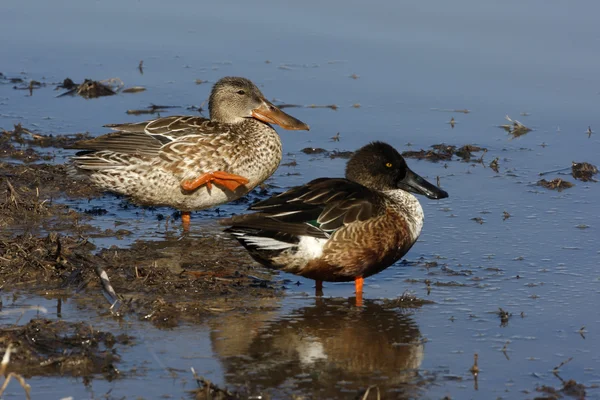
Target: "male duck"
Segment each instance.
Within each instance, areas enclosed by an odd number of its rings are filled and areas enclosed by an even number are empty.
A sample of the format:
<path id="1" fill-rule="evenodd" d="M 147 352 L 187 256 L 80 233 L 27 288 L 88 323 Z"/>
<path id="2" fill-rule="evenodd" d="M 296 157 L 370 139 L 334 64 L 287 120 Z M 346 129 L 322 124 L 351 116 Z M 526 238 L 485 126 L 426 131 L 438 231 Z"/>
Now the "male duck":
<path id="1" fill-rule="evenodd" d="M 165 205 L 181 210 L 184 229 L 189 229 L 190 211 L 206 208 L 234 200 L 244 195 L 271 176 L 277 168 L 282 158 L 282 144 L 279 136 L 270 124 L 276 124 L 288 130 L 310 130 L 308 125 L 283 112 L 266 99 L 259 89 L 248 79 L 237 77 L 226 77 L 219 80 L 212 89 L 209 100 L 210 119 L 191 116 L 173 116 L 137 123 L 105 125 L 118 131 L 76 143 L 72 148 L 83 149 L 72 160 L 72 172 L 77 176 L 86 178 L 95 185 L 105 190 L 129 196 L 136 202 L 148 205 Z"/>
<path id="2" fill-rule="evenodd" d="M 403 157 L 391 146 L 382 142 L 373 142 L 359 149 L 348 162 L 346 169 L 346 178 L 320 178 L 255 204 L 249 208 L 257 213 L 236 216 L 220 221 L 223 225 L 231 225 L 226 231 L 231 232 L 250 253 L 254 259 L 269 268 L 281 270 L 316 280 L 317 293 L 322 290 L 322 281 L 355 281 L 357 304 L 361 304 L 363 279 L 387 268 L 407 253 L 419 237 L 423 224 L 424 214 L 418 199 L 409 192 L 421 194 L 433 199 L 442 199 L 448 197 L 447 193 L 427 181 L 409 169 Z"/>

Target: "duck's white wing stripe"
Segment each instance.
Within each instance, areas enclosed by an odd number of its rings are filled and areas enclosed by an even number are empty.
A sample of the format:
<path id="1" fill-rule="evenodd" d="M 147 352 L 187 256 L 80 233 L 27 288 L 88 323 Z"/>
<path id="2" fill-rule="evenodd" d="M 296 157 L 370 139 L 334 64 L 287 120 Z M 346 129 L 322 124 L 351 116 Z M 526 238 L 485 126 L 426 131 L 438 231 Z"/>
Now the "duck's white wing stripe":
<path id="1" fill-rule="evenodd" d="M 251 236 L 247 234 L 243 233 L 237 233 L 233 232 L 234 235 L 248 244 L 256 247 L 261 250 L 283 250 L 297 246 L 294 244 L 281 241 L 272 238 L 256 236 Z"/>

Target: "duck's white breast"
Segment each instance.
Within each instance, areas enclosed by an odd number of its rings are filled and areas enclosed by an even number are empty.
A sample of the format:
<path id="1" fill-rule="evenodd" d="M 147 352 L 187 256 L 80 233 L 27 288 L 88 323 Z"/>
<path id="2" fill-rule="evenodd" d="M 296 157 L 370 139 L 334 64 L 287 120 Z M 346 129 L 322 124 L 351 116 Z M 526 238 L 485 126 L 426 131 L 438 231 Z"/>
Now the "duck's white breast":
<path id="1" fill-rule="evenodd" d="M 421 204 L 415 196 L 410 193 L 400 189 L 385 192 L 391 199 L 393 203 L 393 206 L 401 217 L 405 219 L 408 225 L 412 240 L 416 241 L 420 234 L 423 226 L 424 214 Z"/>

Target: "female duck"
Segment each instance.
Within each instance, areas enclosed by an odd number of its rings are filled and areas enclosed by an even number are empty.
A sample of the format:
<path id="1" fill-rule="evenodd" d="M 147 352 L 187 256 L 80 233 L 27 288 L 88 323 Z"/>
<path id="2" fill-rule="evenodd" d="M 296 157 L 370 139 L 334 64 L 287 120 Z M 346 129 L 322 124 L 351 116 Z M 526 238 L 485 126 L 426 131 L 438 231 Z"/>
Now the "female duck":
<path id="1" fill-rule="evenodd" d="M 346 178 L 320 178 L 255 204 L 249 208 L 257 213 L 236 216 L 220 221 L 224 225 L 232 225 L 226 231 L 231 232 L 250 253 L 253 258 L 267 267 L 292 273 L 316 280 L 318 292 L 322 287 L 322 281 L 355 281 L 357 304 L 361 303 L 363 279 L 379 272 L 391 265 L 407 253 L 419 237 L 423 224 L 424 213 L 418 199 L 410 193 L 422 194 L 434 200 L 449 197 L 446 192 L 431 184 L 409 169 L 403 157 L 390 145 L 380 142 L 374 142 L 359 149 L 347 163 Z"/>
<path id="2" fill-rule="evenodd" d="M 215 84 L 209 98 L 210 119 L 188 116 L 174 116 L 137 123 L 106 125 L 118 131 L 97 138 L 76 143 L 72 148 L 83 149 L 72 160 L 73 172 L 78 176 L 83 177 L 102 189 L 131 197 L 137 203 L 148 205 L 165 205 L 181 210 L 184 228 L 189 228 L 190 211 L 206 208 L 234 200 L 244 195 L 271 176 L 277 168 L 282 158 L 282 147 L 280 137 L 270 124 L 276 124 L 288 130 L 309 130 L 309 126 L 280 110 L 267 100 L 258 88 L 248 79 L 237 77 L 224 77 Z"/>

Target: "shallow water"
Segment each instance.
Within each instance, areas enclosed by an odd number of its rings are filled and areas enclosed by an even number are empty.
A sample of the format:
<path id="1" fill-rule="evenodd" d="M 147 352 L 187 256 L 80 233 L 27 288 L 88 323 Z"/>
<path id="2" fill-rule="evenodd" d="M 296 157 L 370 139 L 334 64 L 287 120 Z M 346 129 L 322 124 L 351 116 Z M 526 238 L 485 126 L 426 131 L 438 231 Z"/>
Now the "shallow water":
<path id="1" fill-rule="evenodd" d="M 570 357 L 574 359 L 560 368 L 560 376 L 591 386 L 600 384 L 599 347 L 600 315 L 595 308 L 600 299 L 598 183 L 575 181 L 570 175 L 548 174 L 574 182 L 574 187 L 558 193 L 534 185 L 540 172 L 571 166 L 572 160 L 599 164 L 600 136 L 585 134 L 588 127 L 599 129 L 598 31 L 596 19 L 600 6 L 596 2 L 514 1 L 490 4 L 464 0 L 453 2 L 324 2 L 308 1 L 286 5 L 273 2 L 206 4 L 185 0 L 167 8 L 163 2 L 124 3 L 115 1 L 46 3 L 7 0 L 0 15 L 0 35 L 3 39 L 2 74 L 50 83 L 32 94 L 0 84 L 0 127 L 10 129 L 15 122 L 45 134 L 104 132 L 103 124 L 148 119 L 123 113 L 153 104 L 182 106 L 172 113 L 189 114 L 207 98 L 211 84 L 224 75 L 244 75 L 259 84 L 267 97 L 298 105 L 337 105 L 339 109 L 291 108 L 286 111 L 311 125 L 311 132 L 281 132 L 286 161 L 297 160 L 297 167 L 281 167 L 269 182 L 282 189 L 322 176 L 342 176 L 345 160 L 300 153 L 305 146 L 352 151 L 371 140 L 385 140 L 400 150 L 425 149 L 436 143 L 479 145 L 488 149 L 481 163 L 408 161 L 412 169 L 447 190 L 451 196 L 443 201 L 420 200 L 427 215 L 422 235 L 405 259 L 423 264 L 397 264 L 365 281 L 365 309 L 356 310 L 345 300 L 354 296 L 352 284 L 325 284 L 325 300 L 313 298 L 313 282 L 288 275 L 287 296 L 262 315 L 217 315 L 202 326 L 184 326 L 164 332 L 136 320 L 121 325 L 99 314 L 92 306 L 66 305 L 61 318 L 91 318 L 106 329 L 128 331 L 139 344 L 122 354 L 125 379 L 109 382 L 94 380 L 88 388 L 76 379 L 29 378 L 35 397 L 86 397 L 103 395 L 152 398 L 162 394 L 180 397 L 195 386 L 189 367 L 221 386 L 245 385 L 283 399 L 296 392 L 317 398 L 348 398 L 370 385 L 379 385 L 389 397 L 456 398 L 534 398 L 536 385 L 561 386 L 551 369 Z M 172 210 L 123 207 L 123 200 L 108 195 L 89 203 L 66 201 L 82 209 L 100 205 L 109 212 L 93 219 L 102 228 L 112 227 L 116 219 L 135 234 L 121 240 L 94 238 L 98 246 L 124 246 L 138 239 L 160 241 L 178 234 L 178 224 L 167 227 L 157 214 L 171 215 Z M 127 86 L 142 85 L 147 92 L 92 99 L 61 97 L 51 88 L 68 76 L 76 81 L 120 77 Z M 385 309 L 381 300 L 394 298 L 407 291 L 436 303 L 413 310 Z M 214 209 L 194 214 L 192 235 L 220 234 Z M 500 127 L 506 114 L 535 129 L 514 139 Z M 470 372 L 474 352 L 480 355 L 477 388 Z M 51 306 L 47 300 L 26 296 L 21 304 Z M 221 206 L 221 213 L 242 212 L 246 204 Z M 500 326 L 499 307 L 513 314 L 506 326 Z M 6 397 L 20 397 L 20 388 L 12 383 Z M 499 174 L 487 166 L 499 156 Z M 589 388 L 588 398 L 600 397 L 599 389 Z M 57 162 L 71 153 L 56 149 Z M 467 108 L 468 114 L 443 111 Z M 425 268 L 423 262 L 435 262 L 439 265 Z M 453 129 L 448 122 L 453 116 L 457 123 Z M 136 67 L 144 60 L 143 75 Z M 340 132 L 340 142 L 329 139 Z"/>

